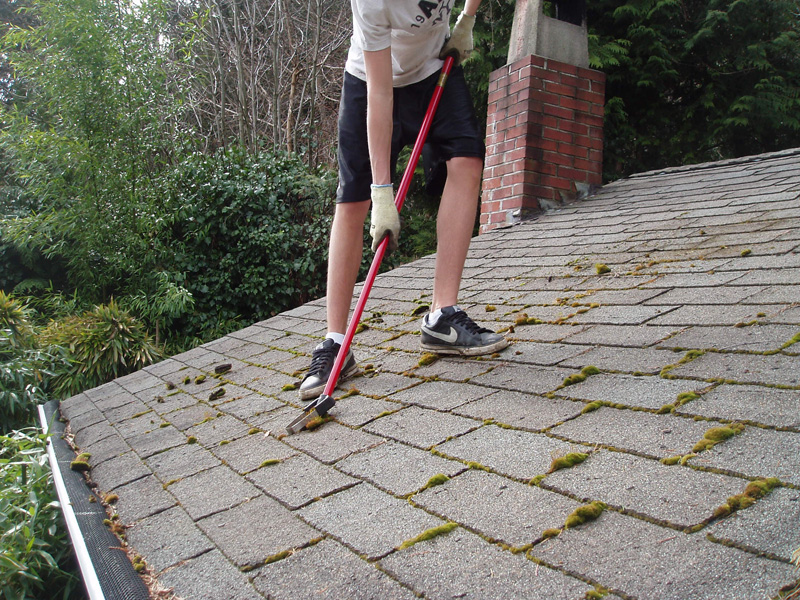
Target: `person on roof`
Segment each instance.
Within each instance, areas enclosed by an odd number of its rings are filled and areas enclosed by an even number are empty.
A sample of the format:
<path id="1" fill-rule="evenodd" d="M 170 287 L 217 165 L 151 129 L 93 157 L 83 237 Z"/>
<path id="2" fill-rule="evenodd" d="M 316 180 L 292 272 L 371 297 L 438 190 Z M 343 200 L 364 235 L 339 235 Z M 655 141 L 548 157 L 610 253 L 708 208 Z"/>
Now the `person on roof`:
<path id="1" fill-rule="evenodd" d="M 322 394 L 345 335 L 352 298 L 362 256 L 363 226 L 369 210 L 373 251 L 385 236 L 389 237 L 387 252 L 396 249 L 401 226 L 395 202 L 392 178 L 400 149 L 415 142 L 445 57 L 453 53 L 457 63 L 448 80 L 426 142 L 446 165 L 446 176 L 437 219 L 437 245 L 432 304 L 421 325 L 421 349 L 430 352 L 471 356 L 496 352 L 509 344 L 505 337 L 477 325 L 457 304 L 463 269 L 475 221 L 483 167 L 485 147 L 460 63 L 473 52 L 473 29 L 480 0 L 467 0 L 451 32 L 449 26 L 453 0 L 351 0 L 353 33 L 346 62 L 339 117 L 339 182 L 330 239 L 327 281 L 327 338 L 313 350 L 311 365 L 298 390 L 301 400 L 311 400 Z M 340 375 L 340 381 L 352 375 L 358 367 L 350 349 Z"/>

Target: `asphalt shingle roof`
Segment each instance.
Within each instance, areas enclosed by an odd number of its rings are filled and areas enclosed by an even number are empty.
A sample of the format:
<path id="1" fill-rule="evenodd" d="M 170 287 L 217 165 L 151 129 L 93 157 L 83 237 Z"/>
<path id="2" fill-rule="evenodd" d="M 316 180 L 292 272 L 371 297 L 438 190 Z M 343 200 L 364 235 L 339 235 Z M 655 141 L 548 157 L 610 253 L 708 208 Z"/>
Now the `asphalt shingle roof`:
<path id="1" fill-rule="evenodd" d="M 460 304 L 477 322 L 508 332 L 514 343 L 500 354 L 484 359 L 443 358 L 421 367 L 418 346 L 420 308 L 429 301 L 434 258 L 427 257 L 378 277 L 353 348 L 363 372 L 344 384 L 330 421 L 315 430 L 284 437 L 285 427 L 300 411 L 294 386 L 325 329 L 324 300 L 318 300 L 64 401 L 61 407 L 79 449 L 91 453 L 92 478 L 100 491 L 118 494 L 116 508 L 132 548 L 143 557 L 159 583 L 185 599 L 340 598 L 580 598 L 595 587 L 613 597 L 667 600 L 773 597 L 800 577 L 788 559 L 800 543 L 800 314 L 800 149 L 719 163 L 647 173 L 610 184 L 588 199 L 473 239 L 464 277 Z M 756 478 L 777 478 L 779 485 L 744 509 L 724 508 Z M 564 528 L 574 510 L 596 500 L 607 506 L 597 519 Z M 695 447 L 714 427 L 732 436 L 702 451 Z M 550 473 L 553 460 L 573 454 L 588 454 L 584 461 Z M 403 543 L 448 522 L 456 527 L 403 549 Z M 233 370 L 214 378 L 214 366 L 230 362 Z M 425 487 L 437 473 L 448 477 L 438 485 Z M 570 386 L 564 380 L 593 365 Z"/>

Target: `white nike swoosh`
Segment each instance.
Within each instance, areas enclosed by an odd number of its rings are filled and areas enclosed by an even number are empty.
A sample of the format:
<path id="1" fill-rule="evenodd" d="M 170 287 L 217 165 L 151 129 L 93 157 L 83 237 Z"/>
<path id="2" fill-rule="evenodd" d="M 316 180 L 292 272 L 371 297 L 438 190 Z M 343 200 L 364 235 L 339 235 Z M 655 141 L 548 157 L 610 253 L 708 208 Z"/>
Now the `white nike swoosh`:
<path id="1" fill-rule="evenodd" d="M 454 343 L 457 339 L 458 335 L 456 330 L 450 326 L 450 330 L 448 334 L 444 334 L 436 332 L 430 329 L 426 328 L 426 333 L 447 343 Z"/>

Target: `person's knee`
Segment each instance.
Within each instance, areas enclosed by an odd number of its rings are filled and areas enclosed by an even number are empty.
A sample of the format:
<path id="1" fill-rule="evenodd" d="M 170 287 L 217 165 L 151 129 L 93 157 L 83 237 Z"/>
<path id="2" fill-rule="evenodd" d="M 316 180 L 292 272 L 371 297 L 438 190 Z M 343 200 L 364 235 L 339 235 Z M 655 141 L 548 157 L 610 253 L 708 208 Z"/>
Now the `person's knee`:
<path id="1" fill-rule="evenodd" d="M 483 167 L 483 162 L 481 158 L 475 157 L 454 157 L 447 162 L 448 173 L 448 177 L 453 177 L 459 180 L 469 180 L 473 181 L 478 180 L 482 177 Z"/>

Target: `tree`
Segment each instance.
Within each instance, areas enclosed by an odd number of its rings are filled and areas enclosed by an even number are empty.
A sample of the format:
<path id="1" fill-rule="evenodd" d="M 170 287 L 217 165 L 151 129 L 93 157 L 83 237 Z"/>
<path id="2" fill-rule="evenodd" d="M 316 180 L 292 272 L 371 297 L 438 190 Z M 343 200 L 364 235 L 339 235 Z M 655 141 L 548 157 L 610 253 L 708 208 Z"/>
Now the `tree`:
<path id="1" fill-rule="evenodd" d="M 640 171 L 766 152 L 800 145 L 800 6 L 796 0 L 595 0 L 589 3 L 589 22 L 592 34 L 592 66 L 607 73 L 605 169 L 609 179 Z"/>

